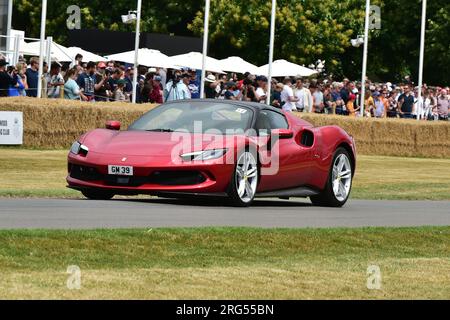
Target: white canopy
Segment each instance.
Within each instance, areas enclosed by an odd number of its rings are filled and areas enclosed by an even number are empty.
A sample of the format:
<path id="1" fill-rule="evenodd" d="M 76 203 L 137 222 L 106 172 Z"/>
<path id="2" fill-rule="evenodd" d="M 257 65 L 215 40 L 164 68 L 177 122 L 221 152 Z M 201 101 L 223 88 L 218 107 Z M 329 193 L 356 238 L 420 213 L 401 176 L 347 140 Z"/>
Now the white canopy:
<path id="1" fill-rule="evenodd" d="M 58 61 L 73 61 L 69 50 L 65 47 L 56 43 L 57 42 L 52 42 L 51 53 L 51 58 Z M 19 53 L 23 55 L 27 55 L 38 56 L 40 55 L 40 41 L 35 41 L 33 42 L 25 42 L 21 43 Z M 47 42 L 45 39 L 44 48 L 44 56 L 47 56 Z"/>
<path id="2" fill-rule="evenodd" d="M 312 75 L 317 73 L 317 71 L 295 64 L 285 60 L 277 60 L 272 63 L 272 77 L 280 77 L 295 76 L 308 77 Z M 258 68 L 256 74 L 268 76 L 268 64 Z"/>
<path id="3" fill-rule="evenodd" d="M 202 53 L 196 52 L 192 52 L 185 54 L 177 55 L 170 57 L 170 60 L 173 65 L 180 67 L 187 67 L 193 69 L 198 70 L 202 69 Z M 220 61 L 214 58 L 210 57 L 206 57 L 206 70 L 216 73 L 224 73 L 220 66 Z"/>
<path id="4" fill-rule="evenodd" d="M 219 60 L 219 66 L 222 70 L 230 72 L 240 73 L 244 73 L 249 72 L 253 74 L 257 73 L 258 68 L 257 66 L 250 63 L 241 58 L 236 56 L 232 56 L 225 59 Z"/>
<path id="5" fill-rule="evenodd" d="M 98 62 L 103 61 L 107 61 L 107 59 L 99 55 L 90 52 L 78 47 L 69 47 L 67 49 L 70 54 L 71 58 L 73 59 L 69 61 L 75 60 L 74 59 L 77 54 L 81 54 L 83 57 L 83 62 L 87 62 L 91 61 Z"/>
<path id="6" fill-rule="evenodd" d="M 149 67 L 174 68 L 174 66 L 171 62 L 169 57 L 157 50 L 150 49 L 144 48 L 140 48 L 138 54 L 138 64 Z M 108 60 L 120 61 L 127 63 L 134 64 L 135 54 L 135 50 L 114 54 L 107 56 Z"/>

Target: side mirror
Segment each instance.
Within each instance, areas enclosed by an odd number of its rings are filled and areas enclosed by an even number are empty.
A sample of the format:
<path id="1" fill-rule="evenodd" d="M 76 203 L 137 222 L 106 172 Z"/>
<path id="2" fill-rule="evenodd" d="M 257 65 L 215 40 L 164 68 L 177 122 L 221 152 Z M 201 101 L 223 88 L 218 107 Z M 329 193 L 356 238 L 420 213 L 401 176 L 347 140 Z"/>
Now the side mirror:
<path id="1" fill-rule="evenodd" d="M 121 124 L 119 121 L 107 121 L 105 127 L 107 128 L 105 129 L 114 130 L 118 130 L 116 131 L 120 130 Z"/>
<path id="2" fill-rule="evenodd" d="M 277 137 L 279 138 L 277 139 L 288 139 L 293 137 L 293 131 L 290 129 L 275 129 L 271 130 L 271 135 Z"/>

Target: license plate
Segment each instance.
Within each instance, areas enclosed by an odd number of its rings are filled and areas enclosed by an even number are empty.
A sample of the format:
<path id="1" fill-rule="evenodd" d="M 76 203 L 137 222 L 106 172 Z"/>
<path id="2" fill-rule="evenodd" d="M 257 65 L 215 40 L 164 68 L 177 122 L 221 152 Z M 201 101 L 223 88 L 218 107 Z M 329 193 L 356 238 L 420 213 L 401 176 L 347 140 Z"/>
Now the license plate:
<path id="1" fill-rule="evenodd" d="M 132 176 L 133 174 L 133 167 L 131 166 L 125 166 L 113 165 L 109 165 L 108 168 L 108 174 L 113 175 L 117 175 Z"/>

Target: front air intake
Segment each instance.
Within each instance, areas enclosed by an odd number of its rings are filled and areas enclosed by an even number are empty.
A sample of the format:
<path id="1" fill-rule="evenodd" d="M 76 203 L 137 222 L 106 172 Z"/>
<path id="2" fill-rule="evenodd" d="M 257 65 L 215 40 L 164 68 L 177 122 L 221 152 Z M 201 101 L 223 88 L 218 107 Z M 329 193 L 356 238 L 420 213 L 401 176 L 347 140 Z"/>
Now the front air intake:
<path id="1" fill-rule="evenodd" d="M 198 171 L 154 171 L 150 176 L 148 182 L 154 184 L 170 186 L 181 185 L 194 185 L 202 183 L 206 181 L 205 176 Z"/>

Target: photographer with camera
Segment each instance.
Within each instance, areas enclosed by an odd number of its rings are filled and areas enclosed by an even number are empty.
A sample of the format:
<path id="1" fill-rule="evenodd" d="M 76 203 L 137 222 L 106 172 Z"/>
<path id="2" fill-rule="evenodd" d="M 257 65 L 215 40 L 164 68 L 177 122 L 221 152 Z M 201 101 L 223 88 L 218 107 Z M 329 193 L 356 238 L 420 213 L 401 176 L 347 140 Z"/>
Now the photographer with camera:
<path id="1" fill-rule="evenodd" d="M 166 89 L 164 91 L 164 102 L 171 101 L 187 99 L 191 99 L 191 93 L 188 87 L 191 79 L 191 75 L 189 73 L 185 73 L 181 74 L 177 71 L 169 81 L 166 85 Z"/>
<path id="2" fill-rule="evenodd" d="M 23 71 L 21 63 L 16 66 L 18 67 L 11 66 L 8 73 L 14 81 L 14 79 L 17 83 L 16 85 L 12 85 L 9 87 L 8 96 L 24 96 L 26 95 L 24 81 L 25 83 L 23 72 L 20 72 L 19 69 L 20 67 Z"/>
<path id="3" fill-rule="evenodd" d="M 242 100 L 245 101 L 257 102 L 255 91 L 256 91 L 254 81 L 250 78 L 249 77 L 244 79 L 242 89 Z"/>

